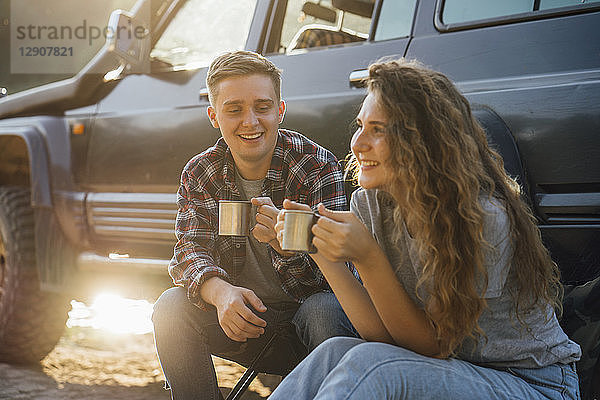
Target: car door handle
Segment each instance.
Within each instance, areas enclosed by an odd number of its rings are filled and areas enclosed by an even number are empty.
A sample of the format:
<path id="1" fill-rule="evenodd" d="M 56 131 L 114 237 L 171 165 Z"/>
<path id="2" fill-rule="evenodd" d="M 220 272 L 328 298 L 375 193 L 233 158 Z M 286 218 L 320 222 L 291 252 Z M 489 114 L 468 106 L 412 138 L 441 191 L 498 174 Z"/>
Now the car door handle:
<path id="1" fill-rule="evenodd" d="M 199 101 L 201 102 L 205 102 L 209 101 L 209 92 L 207 87 L 204 87 L 199 90 Z"/>
<path id="2" fill-rule="evenodd" d="M 352 87 L 361 88 L 365 86 L 365 79 L 369 77 L 369 73 L 367 69 L 362 69 L 360 70 L 355 70 L 350 73 L 349 77 L 349 81 L 350 87 Z"/>

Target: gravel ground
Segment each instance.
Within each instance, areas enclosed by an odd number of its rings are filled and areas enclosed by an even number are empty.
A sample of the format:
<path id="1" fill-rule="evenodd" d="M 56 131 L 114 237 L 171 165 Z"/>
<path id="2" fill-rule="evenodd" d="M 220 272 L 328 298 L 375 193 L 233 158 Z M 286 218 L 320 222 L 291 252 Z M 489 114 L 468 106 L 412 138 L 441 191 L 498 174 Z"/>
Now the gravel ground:
<path id="1" fill-rule="evenodd" d="M 0 399 L 23 400 L 27 399 L 44 400 L 107 400 L 116 399 L 141 400 L 170 400 L 169 392 L 163 389 L 164 379 L 155 351 L 152 334 L 138 335 L 112 334 L 104 331 L 88 328 L 75 327 L 66 329 L 65 333 L 53 351 L 38 364 L 31 366 L 17 366 L 0 363 Z M 220 387 L 225 396 L 245 370 L 238 365 L 215 357 L 215 363 Z M 267 398 L 278 382 L 278 376 L 259 375 L 244 395 L 244 400 L 254 400 Z"/>

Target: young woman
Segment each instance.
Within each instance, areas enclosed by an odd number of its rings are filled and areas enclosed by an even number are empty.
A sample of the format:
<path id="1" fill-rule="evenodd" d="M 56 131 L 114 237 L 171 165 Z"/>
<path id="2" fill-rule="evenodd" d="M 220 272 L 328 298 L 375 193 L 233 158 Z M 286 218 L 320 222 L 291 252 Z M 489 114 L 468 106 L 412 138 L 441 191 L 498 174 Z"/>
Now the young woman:
<path id="1" fill-rule="evenodd" d="M 369 67 L 368 94 L 357 117 L 358 128 L 352 139 L 352 166 L 361 188 L 352 195 L 351 212 L 333 212 L 319 205 L 320 220 L 313 228 L 316 261 L 362 339 L 334 338 L 323 343 L 283 380 L 270 399 L 551 399 L 579 399 L 578 380 L 574 364 L 581 355 L 580 348 L 563 333 L 554 311 L 560 309 L 561 288 L 558 269 L 541 242 L 535 220 L 520 196 L 518 184 L 505 173 L 501 157 L 488 146 L 485 133 L 473 116 L 468 102 L 445 76 L 404 59 L 373 64 Z M 343 264 L 350 260 L 360 273 L 362 286 Z M 286 201 L 284 208 L 304 208 L 308 206 Z M 280 238 L 284 216 L 282 211 L 276 229 Z"/>

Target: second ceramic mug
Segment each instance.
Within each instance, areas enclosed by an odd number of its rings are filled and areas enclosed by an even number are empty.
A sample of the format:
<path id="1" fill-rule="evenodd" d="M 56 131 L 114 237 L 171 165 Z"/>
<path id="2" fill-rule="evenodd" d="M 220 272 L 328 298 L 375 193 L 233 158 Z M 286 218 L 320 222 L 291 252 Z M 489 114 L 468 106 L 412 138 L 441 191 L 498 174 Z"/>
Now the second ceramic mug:
<path id="1" fill-rule="evenodd" d="M 313 236 L 311 228 L 318 219 L 317 215 L 311 211 L 299 210 L 285 210 L 283 215 L 285 215 L 281 246 L 282 250 L 291 251 L 311 252 L 315 251 L 314 247 L 312 243 Z"/>
<path id="2" fill-rule="evenodd" d="M 219 200 L 219 235 L 226 236 L 248 236 L 250 229 L 250 225 L 252 222 L 251 213 L 252 209 L 252 205 L 250 201 Z"/>

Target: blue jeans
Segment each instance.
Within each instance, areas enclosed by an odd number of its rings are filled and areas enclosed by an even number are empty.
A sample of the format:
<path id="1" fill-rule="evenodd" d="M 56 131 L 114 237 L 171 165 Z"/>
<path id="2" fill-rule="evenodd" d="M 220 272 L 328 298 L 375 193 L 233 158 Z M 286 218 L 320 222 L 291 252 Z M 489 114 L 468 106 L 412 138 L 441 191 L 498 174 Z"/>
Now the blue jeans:
<path id="1" fill-rule="evenodd" d="M 267 303 L 267 311 L 258 315 L 267 322 L 265 333 L 256 339 L 250 339 L 244 343 L 233 341 L 226 336 L 219 324 L 215 309 L 208 311 L 201 310 L 188 301 L 185 288 L 175 287 L 165 291 L 155 303 L 152 317 L 157 353 L 173 399 L 221 399 L 211 354 L 248 366 L 265 345 L 276 330 L 285 327 L 265 355 L 257 369 L 261 372 L 284 375 L 290 372 L 306 355 L 311 350 L 330 337 L 339 336 L 358 336 L 333 293 L 318 293 L 311 296 L 302 304 L 271 305 Z"/>
<path id="2" fill-rule="evenodd" d="M 501 370 L 478 366 L 459 359 L 437 359 L 424 356 L 398 346 L 352 338 L 333 338 L 320 345 L 281 382 L 269 399 L 319 400 L 408 399 L 454 399 L 458 400 L 473 399 L 579 399 L 578 378 L 573 366 L 557 364 L 537 369 L 508 368 Z"/>

